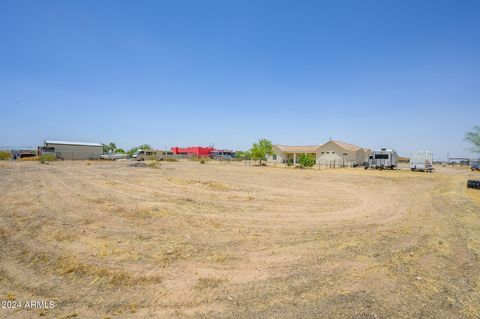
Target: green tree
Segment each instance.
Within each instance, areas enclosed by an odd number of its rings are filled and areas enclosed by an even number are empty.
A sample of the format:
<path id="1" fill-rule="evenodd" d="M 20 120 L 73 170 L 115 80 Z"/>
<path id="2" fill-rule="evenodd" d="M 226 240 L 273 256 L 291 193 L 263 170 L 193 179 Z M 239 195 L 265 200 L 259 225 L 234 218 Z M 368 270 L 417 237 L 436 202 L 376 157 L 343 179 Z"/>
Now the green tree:
<path id="1" fill-rule="evenodd" d="M 270 140 L 264 139 L 259 139 L 258 143 L 254 143 L 250 151 L 251 153 L 251 158 L 254 160 L 259 160 L 261 165 L 263 161 L 267 159 L 267 157 L 273 155 L 273 146 Z"/>
<path id="2" fill-rule="evenodd" d="M 239 160 L 250 160 L 251 158 L 251 153 L 248 151 L 238 151 L 235 153 L 235 157 Z"/>
<path id="3" fill-rule="evenodd" d="M 118 148 L 114 151 L 117 153 L 124 154 L 126 153 L 124 149 L 120 148 Z"/>
<path id="4" fill-rule="evenodd" d="M 103 152 L 106 153 L 115 153 L 115 152 L 117 148 L 115 143 L 111 142 L 108 144 L 102 144 L 103 146 Z"/>
<path id="5" fill-rule="evenodd" d="M 473 147 L 470 149 L 474 152 L 480 153 L 480 126 L 475 126 L 472 130 L 472 131 L 466 133 L 465 136 L 465 140 L 466 140 L 472 144 L 473 144 Z"/>
<path id="6" fill-rule="evenodd" d="M 314 166 L 316 161 L 315 160 L 314 156 L 311 154 L 301 154 L 298 162 L 302 168 Z"/>
<path id="7" fill-rule="evenodd" d="M 148 144 L 143 144 L 141 145 L 140 145 L 136 147 L 130 149 L 127 153 L 129 156 L 132 156 L 136 151 L 141 149 L 146 150 L 150 150 L 153 148 Z"/>

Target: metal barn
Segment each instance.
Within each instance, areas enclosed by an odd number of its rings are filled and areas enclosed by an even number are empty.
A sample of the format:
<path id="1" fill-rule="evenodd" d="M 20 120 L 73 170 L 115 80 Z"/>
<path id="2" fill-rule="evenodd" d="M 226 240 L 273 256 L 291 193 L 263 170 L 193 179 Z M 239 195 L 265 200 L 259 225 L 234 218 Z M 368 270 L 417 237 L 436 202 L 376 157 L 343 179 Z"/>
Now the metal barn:
<path id="1" fill-rule="evenodd" d="M 98 143 L 71 142 L 67 141 L 45 140 L 44 147 L 53 148 L 55 149 L 54 152 L 57 158 L 65 160 L 79 160 L 96 159 L 100 159 L 103 152 L 103 144 Z"/>

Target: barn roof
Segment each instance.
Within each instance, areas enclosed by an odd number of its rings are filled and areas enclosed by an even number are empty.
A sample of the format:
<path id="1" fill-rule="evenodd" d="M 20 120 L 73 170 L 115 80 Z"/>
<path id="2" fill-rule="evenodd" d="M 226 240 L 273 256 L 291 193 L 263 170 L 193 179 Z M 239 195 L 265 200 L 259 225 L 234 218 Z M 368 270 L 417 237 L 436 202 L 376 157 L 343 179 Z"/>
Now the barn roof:
<path id="1" fill-rule="evenodd" d="M 45 140 L 45 145 L 48 144 L 52 144 L 67 145 L 86 146 L 96 146 L 103 147 L 103 145 L 99 143 L 80 142 L 65 141 L 51 140 Z"/>

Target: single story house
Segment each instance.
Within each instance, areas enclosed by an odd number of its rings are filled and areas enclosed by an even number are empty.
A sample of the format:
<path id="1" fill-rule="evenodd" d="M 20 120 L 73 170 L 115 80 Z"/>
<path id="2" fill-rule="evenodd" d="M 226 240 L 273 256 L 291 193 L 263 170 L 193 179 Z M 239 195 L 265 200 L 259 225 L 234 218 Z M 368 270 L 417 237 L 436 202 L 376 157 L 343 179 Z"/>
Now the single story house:
<path id="1" fill-rule="evenodd" d="M 371 153 L 370 149 L 347 143 L 340 141 L 331 140 L 324 144 L 320 145 L 299 146 L 273 145 L 273 150 L 274 154 L 267 159 L 271 162 L 278 163 L 288 163 L 297 164 L 301 154 L 310 154 L 316 159 L 316 164 L 323 165 L 334 165 L 338 166 L 343 165 L 362 165 L 363 163 L 368 161 L 368 158 Z"/>

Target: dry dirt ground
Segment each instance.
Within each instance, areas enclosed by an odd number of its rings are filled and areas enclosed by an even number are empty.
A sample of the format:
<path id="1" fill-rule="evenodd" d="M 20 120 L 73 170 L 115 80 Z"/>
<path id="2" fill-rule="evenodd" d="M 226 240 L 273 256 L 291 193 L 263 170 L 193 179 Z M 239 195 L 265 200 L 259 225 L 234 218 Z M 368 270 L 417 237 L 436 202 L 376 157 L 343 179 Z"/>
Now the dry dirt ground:
<path id="1" fill-rule="evenodd" d="M 466 189 L 466 179 L 480 175 L 466 170 L 440 167 L 433 174 L 404 171 L 368 171 L 361 169 L 309 170 L 265 167 L 249 167 L 192 162 L 163 163 L 158 167 L 130 167 L 123 163 L 78 161 L 43 164 L 36 162 L 0 162 L 0 300 L 40 300 L 55 301 L 56 307 L 50 310 L 0 309 L 0 318 L 172 318 L 229 318 L 480 318 L 480 191 Z"/>

